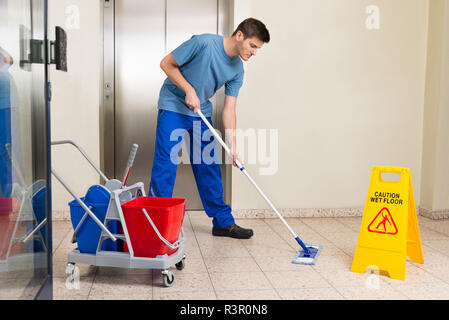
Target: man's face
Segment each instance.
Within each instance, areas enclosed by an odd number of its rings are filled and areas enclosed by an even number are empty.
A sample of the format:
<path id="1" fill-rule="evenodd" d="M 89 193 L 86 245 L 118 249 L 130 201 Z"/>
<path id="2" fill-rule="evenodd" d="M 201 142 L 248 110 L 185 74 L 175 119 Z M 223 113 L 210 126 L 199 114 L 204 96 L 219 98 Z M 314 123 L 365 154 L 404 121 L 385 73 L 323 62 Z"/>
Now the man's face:
<path id="1" fill-rule="evenodd" d="M 260 49 L 263 45 L 265 43 L 256 37 L 255 37 L 244 39 L 243 33 L 239 31 L 238 31 L 236 36 L 237 42 L 238 40 L 239 55 L 244 61 L 248 61 L 253 55 L 256 55 L 258 49 Z"/>

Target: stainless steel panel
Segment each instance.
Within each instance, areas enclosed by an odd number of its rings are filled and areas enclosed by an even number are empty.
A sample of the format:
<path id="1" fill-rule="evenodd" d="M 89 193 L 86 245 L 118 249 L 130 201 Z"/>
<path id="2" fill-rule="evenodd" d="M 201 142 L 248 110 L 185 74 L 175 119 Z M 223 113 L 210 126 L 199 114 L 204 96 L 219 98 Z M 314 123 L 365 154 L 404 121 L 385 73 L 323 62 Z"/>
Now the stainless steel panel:
<path id="1" fill-rule="evenodd" d="M 217 18 L 218 14 L 217 9 L 217 1 L 205 0 L 191 0 L 187 1 L 183 0 L 167 0 L 167 53 L 170 52 L 183 42 L 189 39 L 192 35 L 204 33 L 208 33 L 217 34 Z"/>
<path id="2" fill-rule="evenodd" d="M 103 1 L 103 70 L 101 83 L 103 84 L 102 95 L 102 102 L 100 121 L 100 158 L 101 168 L 107 177 L 111 178 L 115 177 L 115 162 L 114 137 L 115 125 L 114 120 L 115 116 L 114 93 L 115 82 L 114 51 L 114 1 Z"/>
<path id="3" fill-rule="evenodd" d="M 147 192 L 153 159 L 157 113 L 157 102 L 160 88 L 165 76 L 159 65 L 165 54 L 165 2 L 158 0 L 115 0 L 115 177 L 122 179 L 131 147 L 133 143 L 137 143 L 139 147 L 136 158 L 127 183 L 132 184 L 139 181 L 144 182 Z"/>
<path id="4" fill-rule="evenodd" d="M 222 35 L 225 37 L 229 37 L 233 31 L 233 26 L 231 22 L 231 10 L 234 4 L 234 0 L 218 0 L 218 10 L 217 33 Z M 226 203 L 231 204 L 231 198 L 232 192 L 231 188 L 232 184 L 232 164 L 226 164 L 226 156 L 225 152 L 222 152 L 222 163 L 221 167 L 222 171 L 222 176 L 224 195 L 224 199 Z M 221 131 L 220 132 L 224 133 L 224 129 L 222 121 L 222 110 L 224 105 L 225 89 L 222 88 L 216 92 L 216 99 L 214 107 L 215 128 Z"/>

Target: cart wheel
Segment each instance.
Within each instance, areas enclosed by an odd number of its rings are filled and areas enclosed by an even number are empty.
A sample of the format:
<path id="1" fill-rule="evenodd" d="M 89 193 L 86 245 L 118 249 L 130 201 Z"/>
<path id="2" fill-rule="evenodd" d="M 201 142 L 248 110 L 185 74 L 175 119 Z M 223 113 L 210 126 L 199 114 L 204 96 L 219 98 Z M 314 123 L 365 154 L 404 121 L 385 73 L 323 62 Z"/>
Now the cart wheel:
<path id="1" fill-rule="evenodd" d="M 163 281 L 165 286 L 167 287 L 171 287 L 173 285 L 175 278 L 175 276 L 173 272 L 168 271 L 164 272 L 163 270 Z"/>
<path id="2" fill-rule="evenodd" d="M 175 265 L 178 271 L 179 269 L 180 271 L 184 269 L 185 265 L 185 256 L 181 261 L 175 264 Z"/>

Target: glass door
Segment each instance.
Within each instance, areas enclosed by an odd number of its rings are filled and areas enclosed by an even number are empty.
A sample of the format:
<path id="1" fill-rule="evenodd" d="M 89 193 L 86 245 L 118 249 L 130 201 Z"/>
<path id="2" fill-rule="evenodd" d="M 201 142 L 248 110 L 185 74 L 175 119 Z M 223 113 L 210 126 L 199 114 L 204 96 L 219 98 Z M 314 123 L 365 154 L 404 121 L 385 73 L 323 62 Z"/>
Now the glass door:
<path id="1" fill-rule="evenodd" d="M 49 49 L 47 38 L 47 0 L 0 0 L 0 299 L 51 299 L 51 240 L 50 191 L 49 102 L 49 88 L 47 76 L 48 53 Z"/>

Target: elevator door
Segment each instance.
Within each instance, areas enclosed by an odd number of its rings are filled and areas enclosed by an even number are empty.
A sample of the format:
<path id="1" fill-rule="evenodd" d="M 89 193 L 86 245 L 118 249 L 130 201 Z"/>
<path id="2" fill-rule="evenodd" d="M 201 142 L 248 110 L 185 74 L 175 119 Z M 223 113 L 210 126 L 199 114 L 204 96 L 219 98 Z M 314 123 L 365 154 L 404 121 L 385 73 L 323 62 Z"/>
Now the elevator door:
<path id="1" fill-rule="evenodd" d="M 135 143 L 140 146 L 128 179 L 128 185 L 140 181 L 144 182 L 147 193 L 150 179 L 154 153 L 157 112 L 157 103 L 160 89 L 166 76 L 160 67 L 160 62 L 164 56 L 195 34 L 208 33 L 223 33 L 221 25 L 228 23 L 223 19 L 225 15 L 222 11 L 227 9 L 219 1 L 203 0 L 149 0 L 114 0 L 114 88 L 115 105 L 114 114 L 114 176 L 121 181 L 123 176 L 131 146 Z M 173 197 L 187 198 L 187 210 L 203 209 L 190 165 L 181 162 L 178 167 Z M 215 126 L 221 129 L 220 112 L 223 104 L 224 94 L 222 89 L 210 100 L 214 105 L 213 121 Z M 222 171 L 225 178 L 225 168 L 223 164 Z M 105 163 L 109 160 L 105 158 Z"/>

